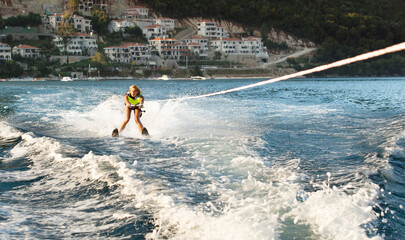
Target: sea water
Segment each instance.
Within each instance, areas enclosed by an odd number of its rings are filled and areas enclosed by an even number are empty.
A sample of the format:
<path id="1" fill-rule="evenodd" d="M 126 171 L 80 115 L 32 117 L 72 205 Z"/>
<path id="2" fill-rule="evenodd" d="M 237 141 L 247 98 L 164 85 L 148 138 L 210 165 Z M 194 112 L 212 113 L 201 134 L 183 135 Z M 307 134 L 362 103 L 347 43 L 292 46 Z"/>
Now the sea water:
<path id="1" fill-rule="evenodd" d="M 53 82 L 0 82 L 0 239 L 282 239 L 405 239 L 405 79 L 398 78 L 349 79 L 296 79 L 212 97 L 181 101 L 175 98 L 199 95 L 237 87 L 260 81 L 260 79 L 223 79 L 200 81 L 160 81 L 136 80 Z M 145 98 L 145 111 L 141 119 L 151 136 L 144 139 L 138 131 L 133 117 L 119 138 L 111 138 L 111 131 L 120 126 L 124 118 L 124 95 L 131 84 L 138 84 Z"/>

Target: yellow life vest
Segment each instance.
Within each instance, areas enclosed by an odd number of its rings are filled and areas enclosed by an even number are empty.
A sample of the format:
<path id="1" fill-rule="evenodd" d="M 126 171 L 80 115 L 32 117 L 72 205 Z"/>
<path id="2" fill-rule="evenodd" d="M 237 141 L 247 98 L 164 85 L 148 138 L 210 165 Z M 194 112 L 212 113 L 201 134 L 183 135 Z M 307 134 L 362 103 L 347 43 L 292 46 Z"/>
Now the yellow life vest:
<path id="1" fill-rule="evenodd" d="M 135 105 L 139 104 L 141 100 L 142 94 L 140 93 L 134 98 L 131 97 L 130 93 L 127 93 L 127 97 L 130 104 Z"/>

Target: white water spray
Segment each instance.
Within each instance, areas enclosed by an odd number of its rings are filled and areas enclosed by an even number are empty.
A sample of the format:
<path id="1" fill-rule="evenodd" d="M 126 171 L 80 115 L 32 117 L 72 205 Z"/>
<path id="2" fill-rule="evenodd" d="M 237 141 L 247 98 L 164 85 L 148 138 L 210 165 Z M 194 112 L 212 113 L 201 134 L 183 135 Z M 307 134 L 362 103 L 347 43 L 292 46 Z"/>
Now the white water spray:
<path id="1" fill-rule="evenodd" d="M 383 55 L 389 53 L 405 50 L 405 42 L 398 44 L 382 49 L 377 50 L 363 54 L 353 57 L 345 59 L 328 64 L 320 66 L 314 68 L 283 76 L 244 86 L 230 89 L 202 95 L 185 97 L 174 99 L 172 100 L 185 100 L 201 98 L 212 96 L 225 94 L 228 93 L 247 89 L 268 84 L 292 78 L 306 75 L 312 73 L 316 72 L 320 72 L 328 69 L 342 66 L 356 62 L 365 60 Z"/>

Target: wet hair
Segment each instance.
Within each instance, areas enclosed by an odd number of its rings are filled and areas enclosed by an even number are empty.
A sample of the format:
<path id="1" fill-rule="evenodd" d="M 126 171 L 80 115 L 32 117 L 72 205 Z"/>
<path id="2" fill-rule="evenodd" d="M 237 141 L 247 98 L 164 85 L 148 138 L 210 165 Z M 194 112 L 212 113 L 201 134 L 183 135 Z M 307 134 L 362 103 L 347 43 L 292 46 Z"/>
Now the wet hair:
<path id="1" fill-rule="evenodd" d="M 129 90 L 135 89 L 138 93 L 142 93 L 141 92 L 140 88 L 136 85 L 131 85 L 129 88 Z"/>

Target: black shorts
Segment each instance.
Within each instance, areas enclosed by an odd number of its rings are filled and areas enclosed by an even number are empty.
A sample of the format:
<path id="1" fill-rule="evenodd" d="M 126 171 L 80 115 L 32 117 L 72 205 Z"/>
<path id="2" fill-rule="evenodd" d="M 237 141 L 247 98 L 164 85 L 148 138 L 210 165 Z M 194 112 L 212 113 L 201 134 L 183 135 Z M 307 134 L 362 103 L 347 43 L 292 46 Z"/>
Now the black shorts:
<path id="1" fill-rule="evenodd" d="M 139 107 L 135 106 L 131 106 L 130 108 L 129 106 L 130 110 L 134 110 L 138 109 L 141 110 Z"/>
<path id="2" fill-rule="evenodd" d="M 140 108 L 136 106 L 128 107 L 131 109 L 129 110 L 134 110 L 134 112 L 137 108 L 140 112 L 140 116 L 139 117 L 143 116 L 142 115 L 142 112 L 141 108 Z"/>

